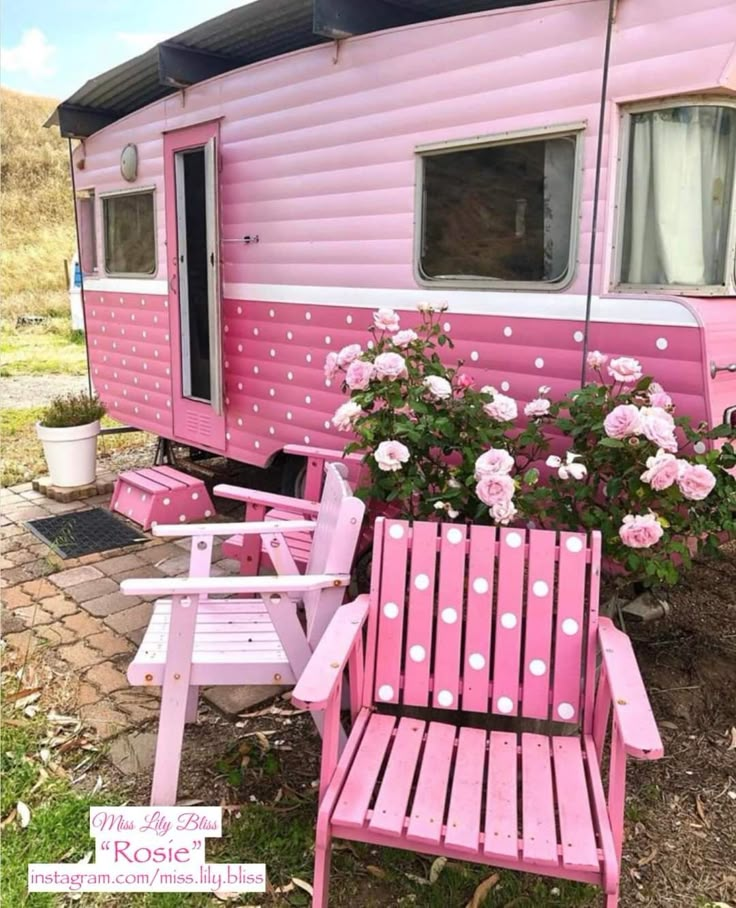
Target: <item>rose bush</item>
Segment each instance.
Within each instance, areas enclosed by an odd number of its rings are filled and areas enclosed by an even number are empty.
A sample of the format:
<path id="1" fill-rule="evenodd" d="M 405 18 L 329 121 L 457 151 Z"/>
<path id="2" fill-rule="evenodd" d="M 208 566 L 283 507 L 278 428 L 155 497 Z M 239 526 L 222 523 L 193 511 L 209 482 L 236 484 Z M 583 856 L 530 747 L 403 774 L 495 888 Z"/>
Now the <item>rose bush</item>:
<path id="1" fill-rule="evenodd" d="M 328 354 L 324 373 L 330 380 L 339 375 L 350 400 L 339 407 L 332 420 L 336 428 L 354 435 L 345 452 L 361 451 L 371 479 L 360 494 L 376 502 L 387 504 L 408 518 L 461 520 L 502 525 L 517 524 L 563 530 L 601 530 L 608 562 L 623 567 L 629 580 L 672 584 L 696 552 L 718 550 L 719 534 L 736 532 L 736 482 L 728 470 L 736 465 L 733 443 L 709 447 L 708 442 L 731 435 L 730 427 L 693 427 L 686 417 L 676 416 L 670 395 L 645 373 L 638 359 L 593 351 L 587 358 L 598 379 L 554 401 L 546 385 L 524 407 L 521 419 L 516 400 L 488 385 L 476 390 L 473 377 L 463 372 L 463 362 L 449 366 L 441 354 L 454 346 L 440 320 L 444 307 L 420 304 L 418 324 L 406 329 L 395 311 L 384 308 L 375 313 L 366 349 L 356 344 Z"/>

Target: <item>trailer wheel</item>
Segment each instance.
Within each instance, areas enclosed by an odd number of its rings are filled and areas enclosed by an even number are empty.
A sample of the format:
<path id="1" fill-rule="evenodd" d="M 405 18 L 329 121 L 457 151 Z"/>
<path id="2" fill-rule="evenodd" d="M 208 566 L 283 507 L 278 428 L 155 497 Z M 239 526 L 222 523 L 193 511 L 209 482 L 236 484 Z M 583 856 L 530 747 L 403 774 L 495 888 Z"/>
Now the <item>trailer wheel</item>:
<path id="1" fill-rule="evenodd" d="M 304 494 L 307 465 L 305 458 L 294 455 L 282 455 L 279 461 L 280 477 L 280 493 L 287 496 L 299 498 L 303 498 Z"/>

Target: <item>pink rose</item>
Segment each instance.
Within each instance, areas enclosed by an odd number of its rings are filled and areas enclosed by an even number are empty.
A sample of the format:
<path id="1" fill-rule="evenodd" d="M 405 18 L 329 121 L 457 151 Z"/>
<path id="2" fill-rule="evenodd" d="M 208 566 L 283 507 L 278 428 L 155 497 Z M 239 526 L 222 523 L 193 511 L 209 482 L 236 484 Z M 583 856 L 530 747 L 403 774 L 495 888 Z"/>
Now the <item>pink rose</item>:
<path id="1" fill-rule="evenodd" d="M 336 375 L 338 363 L 337 360 L 338 358 L 336 352 L 329 352 L 326 358 L 324 368 L 324 374 L 326 379 L 331 380 Z"/>
<path id="2" fill-rule="evenodd" d="M 640 411 L 642 423 L 641 431 L 647 439 L 666 451 L 676 452 L 678 448 L 677 442 L 674 434 L 675 430 L 675 424 L 672 415 L 662 408 L 658 407 L 643 407 Z"/>
<path id="3" fill-rule="evenodd" d="M 642 368 L 640 364 L 636 359 L 629 357 L 620 357 L 610 361 L 608 368 L 609 374 L 617 381 L 624 383 L 630 383 L 638 381 L 642 376 Z"/>
<path id="4" fill-rule="evenodd" d="M 524 408 L 524 413 L 527 417 L 534 418 L 539 418 L 548 414 L 551 405 L 549 400 L 542 398 L 537 398 L 528 403 Z"/>
<path id="5" fill-rule="evenodd" d="M 373 364 L 369 362 L 361 360 L 355 360 L 348 367 L 345 380 L 348 387 L 352 390 L 364 390 L 368 385 L 375 373 L 375 368 Z"/>
<path id="6" fill-rule="evenodd" d="M 490 509 L 491 516 L 495 523 L 505 525 L 515 518 L 518 512 L 517 509 L 511 500 L 496 502 Z"/>
<path id="7" fill-rule="evenodd" d="M 684 497 L 690 500 L 697 501 L 705 499 L 713 489 L 716 483 L 716 476 L 703 464 L 684 464 L 677 479 L 678 486 Z"/>
<path id="8" fill-rule="evenodd" d="M 474 379 L 470 376 L 464 373 L 456 376 L 456 383 L 459 388 L 464 390 L 471 387 L 474 383 Z"/>
<path id="9" fill-rule="evenodd" d="M 588 353 L 586 361 L 588 366 L 589 367 L 596 370 L 601 370 L 608 360 L 608 356 L 603 354 L 599 351 L 596 350 Z"/>
<path id="10" fill-rule="evenodd" d="M 423 381 L 423 385 L 427 390 L 431 396 L 438 400 L 444 400 L 452 397 L 452 388 L 450 382 L 439 376 L 427 376 Z"/>
<path id="11" fill-rule="evenodd" d="M 492 418 L 502 421 L 513 421 L 518 415 L 518 410 L 516 402 L 511 398 L 505 395 L 496 393 L 492 401 L 487 404 L 483 407 L 485 413 Z"/>
<path id="12" fill-rule="evenodd" d="M 378 355 L 374 362 L 377 377 L 392 380 L 407 377 L 407 371 L 405 359 L 400 354 L 388 352 Z"/>
<path id="13" fill-rule="evenodd" d="M 509 475 L 499 473 L 495 473 L 482 477 L 476 486 L 476 494 L 481 501 L 490 507 L 498 503 L 508 504 L 512 498 L 515 490 L 514 482 Z"/>
<path id="14" fill-rule="evenodd" d="M 673 403 L 671 397 L 663 391 L 659 391 L 652 393 L 650 388 L 649 398 L 649 402 L 652 407 L 657 407 L 663 409 L 668 410 L 673 408 Z"/>
<path id="15" fill-rule="evenodd" d="M 619 535 L 624 545 L 633 548 L 648 548 L 656 544 L 662 538 L 663 530 L 657 519 L 657 515 L 650 511 L 647 515 L 635 516 L 630 514 L 625 516 L 619 531 Z"/>
<path id="16" fill-rule="evenodd" d="M 515 463 L 514 459 L 505 449 L 492 449 L 479 456 L 475 463 L 475 476 L 476 480 L 480 480 L 495 475 L 501 474 L 506 475 L 510 473 L 514 467 Z"/>
<path id="17" fill-rule="evenodd" d="M 374 454 L 374 457 L 377 465 L 382 471 L 389 472 L 399 471 L 402 467 L 402 464 L 407 462 L 410 458 L 410 453 L 408 448 L 401 443 L 395 440 L 388 440 L 380 443 Z"/>
<path id="18" fill-rule="evenodd" d="M 636 406 L 629 404 L 616 406 L 606 417 L 604 421 L 604 430 L 607 436 L 611 438 L 620 439 L 639 434 L 642 430 L 642 420 L 640 411 Z"/>
<path id="19" fill-rule="evenodd" d="M 394 310 L 387 308 L 380 308 L 373 316 L 374 325 L 377 329 L 387 331 L 392 333 L 399 331 L 399 317 Z"/>
<path id="20" fill-rule="evenodd" d="M 337 363 L 338 367 L 345 369 L 362 354 L 362 350 L 359 344 L 351 344 L 341 349 L 337 355 Z"/>
<path id="21" fill-rule="evenodd" d="M 405 329 L 407 330 L 398 331 L 392 339 L 394 345 L 403 348 L 408 346 L 409 344 L 418 339 L 418 335 L 411 329 Z"/>
<path id="22" fill-rule="evenodd" d="M 356 403 L 352 401 L 347 401 L 338 408 L 332 418 L 332 424 L 340 431 L 349 431 L 353 426 L 355 421 L 363 412 L 360 406 Z"/>
<path id="23" fill-rule="evenodd" d="M 656 456 L 647 458 L 646 464 L 647 469 L 640 477 L 642 481 L 651 485 L 652 489 L 660 491 L 670 487 L 677 480 L 680 468 L 680 464 L 673 454 L 666 452 L 662 449 L 658 449 Z"/>

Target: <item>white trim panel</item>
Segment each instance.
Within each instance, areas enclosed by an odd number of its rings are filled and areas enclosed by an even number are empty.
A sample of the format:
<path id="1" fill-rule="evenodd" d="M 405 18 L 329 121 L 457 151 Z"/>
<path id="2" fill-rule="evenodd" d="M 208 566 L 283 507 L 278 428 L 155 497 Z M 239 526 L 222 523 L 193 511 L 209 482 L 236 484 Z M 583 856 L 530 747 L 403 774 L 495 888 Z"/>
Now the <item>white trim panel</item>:
<path id="1" fill-rule="evenodd" d="M 84 292 L 109 292 L 162 295 L 168 295 L 169 286 L 167 280 L 155 279 L 123 278 L 95 278 L 84 276 Z"/>

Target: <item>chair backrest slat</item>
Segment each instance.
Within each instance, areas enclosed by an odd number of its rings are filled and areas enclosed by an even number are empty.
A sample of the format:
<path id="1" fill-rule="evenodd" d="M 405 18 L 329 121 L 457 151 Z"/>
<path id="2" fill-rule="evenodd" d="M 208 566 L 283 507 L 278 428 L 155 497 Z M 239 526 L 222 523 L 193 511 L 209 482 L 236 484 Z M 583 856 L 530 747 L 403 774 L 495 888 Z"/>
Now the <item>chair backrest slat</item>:
<path id="1" fill-rule="evenodd" d="M 435 583 L 438 523 L 421 522 L 413 526 L 410 577 L 425 576 L 429 579 L 426 588 L 420 590 L 414 583 L 408 586 L 408 612 L 406 620 L 406 641 L 404 689 L 404 703 L 414 706 L 427 706 L 429 701 L 429 691 L 433 644 Z"/>
<path id="2" fill-rule="evenodd" d="M 579 723 L 593 710 L 589 695 L 594 679 L 594 644 L 597 622 L 600 540 L 598 533 L 588 539 L 585 534 L 472 526 L 378 519 L 376 523 L 364 701 L 371 703 L 489 712 L 501 715 Z"/>
<path id="3" fill-rule="evenodd" d="M 523 584 L 525 557 L 525 533 L 520 530 L 503 529 L 500 533 L 497 582 L 497 610 L 495 626 L 495 647 L 493 669 L 492 700 L 492 712 L 504 715 L 517 715 L 519 710 L 520 666 L 523 610 Z"/>
<path id="4" fill-rule="evenodd" d="M 547 719 L 549 712 L 553 602 L 555 583 L 555 555 L 556 539 L 555 534 L 543 531 L 533 530 L 529 534 L 529 547 L 527 575 L 527 604 L 525 614 L 524 630 L 525 638 L 522 679 L 523 683 L 523 715 L 532 718 Z"/>
<path id="5" fill-rule="evenodd" d="M 461 647 L 465 606 L 466 526 L 444 525 L 441 527 L 435 625 L 436 635 L 434 662 L 434 680 L 432 705 L 437 708 L 450 708 L 457 709 L 461 670 Z M 412 584 L 416 586 L 422 579 L 422 574 L 412 578 Z"/>
<path id="6" fill-rule="evenodd" d="M 493 610 L 497 537 L 495 527 L 473 526 L 470 532 L 470 550 L 468 559 L 467 606 L 465 626 L 465 646 L 463 668 L 464 677 L 462 703 L 464 709 L 475 711 L 486 711 L 488 704 L 493 632 Z"/>

